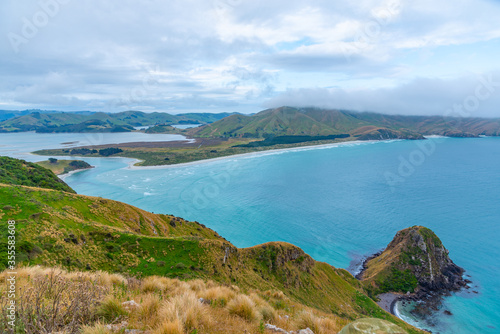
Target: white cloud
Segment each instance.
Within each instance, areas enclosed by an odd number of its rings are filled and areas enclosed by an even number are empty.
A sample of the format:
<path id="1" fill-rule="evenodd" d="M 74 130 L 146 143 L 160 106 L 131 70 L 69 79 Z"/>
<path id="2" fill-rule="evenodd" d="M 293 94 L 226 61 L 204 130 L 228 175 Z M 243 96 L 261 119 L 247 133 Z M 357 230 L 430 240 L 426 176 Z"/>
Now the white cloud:
<path id="1" fill-rule="evenodd" d="M 347 90 L 338 88 L 327 89 L 323 88 L 310 88 L 289 90 L 267 101 L 264 106 L 272 108 L 285 105 L 300 107 L 318 107 L 364 111 L 371 111 L 388 114 L 423 115 L 451 115 L 469 117 L 500 117 L 500 71 L 475 75 L 446 80 L 438 79 L 418 78 L 399 86 L 390 88 L 358 89 Z"/>
<path id="2" fill-rule="evenodd" d="M 274 91 L 303 88 L 303 92 L 316 90 L 331 91 L 331 86 L 343 91 L 352 89 L 365 90 L 367 84 L 375 85 L 374 90 L 388 85 L 400 86 L 418 77 L 431 76 L 440 79 L 459 78 L 471 72 L 496 70 L 500 28 L 497 23 L 500 12 L 500 3 L 484 0 L 462 0 L 451 5 L 445 0 L 383 0 L 338 1 L 322 0 L 307 2 L 296 0 L 208 0 L 151 0 L 140 2 L 130 0 L 110 1 L 73 0 L 59 6 L 56 14 L 15 52 L 7 38 L 11 32 L 22 36 L 25 20 L 31 21 L 43 9 L 39 3 L 8 0 L 0 2 L 0 44 L 0 105 L 46 108 L 80 109 L 105 107 L 118 111 L 122 107 L 114 102 L 132 94 L 144 85 L 144 80 L 153 77 L 157 84 L 139 99 L 132 99 L 132 106 L 160 110 L 165 108 L 200 109 L 200 100 L 230 111 L 246 110 L 257 111 Z M 488 50 L 475 49 L 478 43 L 486 43 Z M 446 61 L 446 56 L 453 54 L 454 63 Z M 44 4 L 60 0 L 42 0 Z"/>

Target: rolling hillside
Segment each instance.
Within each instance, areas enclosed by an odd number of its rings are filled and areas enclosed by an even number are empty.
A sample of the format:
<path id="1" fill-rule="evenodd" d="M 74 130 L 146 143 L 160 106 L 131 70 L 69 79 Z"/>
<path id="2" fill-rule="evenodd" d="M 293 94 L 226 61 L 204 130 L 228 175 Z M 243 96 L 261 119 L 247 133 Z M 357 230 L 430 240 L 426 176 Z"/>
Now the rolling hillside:
<path id="1" fill-rule="evenodd" d="M 313 108 L 305 108 L 301 109 L 288 107 L 265 110 L 251 116 L 239 115 L 234 115 L 208 125 L 190 131 L 190 135 L 205 137 L 240 137 L 263 138 L 274 136 L 300 135 L 319 136 L 342 134 L 348 134 L 361 140 L 374 139 L 421 139 L 423 135 L 441 135 L 461 137 L 472 137 L 481 135 L 494 136 L 500 135 L 500 119 L 462 118 L 447 118 L 435 116 L 409 116 L 387 115 L 365 112 L 359 112 L 339 110 L 329 110 Z"/>
<path id="2" fill-rule="evenodd" d="M 42 167 L 37 164 L 21 160 L 3 156 L 0 156 L 0 184 L 5 184 L 29 186 L 45 188 L 74 193 L 75 191 L 68 186 L 65 182 L 60 179 L 50 170 Z M 8 199 L 6 199 L 0 203 L 8 203 Z"/>
<path id="3" fill-rule="evenodd" d="M 378 307 L 365 293 L 361 284 L 348 272 L 314 260 L 296 246 L 281 242 L 272 242 L 248 248 L 239 249 L 210 229 L 196 222 L 191 222 L 169 215 L 150 213 L 123 203 L 96 197 L 91 197 L 53 190 L 22 186 L 0 185 L 0 202 L 6 204 L 0 210 L 1 219 L 16 219 L 17 239 L 19 239 L 17 261 L 30 266 L 61 267 L 73 271 L 89 271 L 98 270 L 142 277 L 153 275 L 188 280 L 197 278 L 235 285 L 244 290 L 253 289 L 261 291 L 272 290 L 282 291 L 293 301 L 333 315 L 344 324 L 355 319 L 369 316 L 388 320 L 406 328 L 410 327 Z M 1 241 L 0 271 L 6 266 L 6 242 Z M 0 234 L 8 233 L 4 225 Z"/>
<path id="4" fill-rule="evenodd" d="M 229 113 L 213 114 L 206 113 L 194 114 L 196 113 L 174 115 L 156 112 L 150 113 L 146 113 L 138 111 L 128 111 L 117 113 L 105 113 L 101 112 L 89 113 L 72 113 L 68 112 L 52 113 L 43 113 L 36 111 L 29 114 L 11 118 L 0 123 L 0 132 L 19 132 L 23 131 L 52 132 L 121 132 L 132 131 L 133 127 L 160 124 L 205 124 L 219 120 L 230 115 Z"/>
<path id="5" fill-rule="evenodd" d="M 290 317 L 300 316 L 298 310 L 309 307 L 331 320 L 331 328 L 339 329 L 346 324 L 358 318 L 371 317 L 385 319 L 404 328 L 410 333 L 419 333 L 415 329 L 379 308 L 366 294 L 362 284 L 346 271 L 315 260 L 298 247 L 284 242 L 273 242 L 242 249 L 236 247 L 212 230 L 197 222 L 192 222 L 170 215 L 150 213 L 126 204 L 97 197 L 84 196 L 64 191 L 3 183 L 0 187 L 0 217 L 3 221 L 16 220 L 16 260 L 19 265 L 31 266 L 40 265 L 46 268 L 61 267 L 69 271 L 90 273 L 100 270 L 140 279 L 155 275 L 172 279 L 214 281 L 218 284 L 232 285 L 246 292 L 253 291 L 265 297 L 265 291 L 280 291 L 290 302 L 276 301 L 276 310 L 285 309 Z M 3 223 L 0 227 L 0 271 L 7 267 L 7 225 Z M 242 319 L 252 329 L 251 333 L 260 333 L 258 316 Z M 115 316 L 107 318 L 94 318 L 105 323 L 113 322 Z M 322 329 L 321 320 L 316 324 L 311 320 L 310 325 Z M 226 326 L 230 320 L 226 317 L 220 324 Z M 113 297 L 125 299 L 121 293 Z M 318 329 L 316 333 L 329 333 Z M 152 288 L 149 293 L 155 293 L 156 288 Z M 290 308 L 297 307 L 297 313 Z M 172 298 L 171 294 L 163 298 Z M 227 300 L 221 306 L 225 307 Z"/>

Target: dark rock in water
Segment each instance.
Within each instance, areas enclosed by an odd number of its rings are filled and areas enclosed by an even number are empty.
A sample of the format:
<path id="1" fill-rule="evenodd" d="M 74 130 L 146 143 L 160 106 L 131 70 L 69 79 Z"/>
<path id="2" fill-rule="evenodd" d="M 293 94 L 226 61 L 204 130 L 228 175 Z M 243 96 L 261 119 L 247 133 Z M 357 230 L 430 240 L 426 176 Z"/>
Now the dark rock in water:
<path id="1" fill-rule="evenodd" d="M 448 310 L 446 310 L 443 312 L 446 316 L 447 315 L 451 316 L 452 314 L 453 313 Z"/>
<path id="2" fill-rule="evenodd" d="M 363 273 L 367 268 L 367 266 L 366 266 L 369 261 L 377 257 L 382 254 L 383 250 L 381 250 L 377 252 L 376 253 L 369 256 L 364 260 L 361 266 L 361 270 L 355 276 L 355 278 L 361 280 L 362 278 Z"/>

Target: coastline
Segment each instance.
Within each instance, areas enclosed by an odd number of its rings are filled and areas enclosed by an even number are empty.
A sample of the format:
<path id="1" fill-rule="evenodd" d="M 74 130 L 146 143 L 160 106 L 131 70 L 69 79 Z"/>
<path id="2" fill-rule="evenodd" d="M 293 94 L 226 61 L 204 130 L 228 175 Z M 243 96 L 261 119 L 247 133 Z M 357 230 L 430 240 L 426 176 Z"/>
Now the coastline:
<path id="1" fill-rule="evenodd" d="M 386 293 L 384 293 L 377 296 L 379 299 L 379 301 L 377 301 L 377 304 L 386 311 L 396 316 L 402 320 L 403 320 L 399 314 L 400 313 L 396 311 L 396 303 L 403 298 L 402 297 L 402 296 L 398 294 L 390 292 Z"/>
<path id="2" fill-rule="evenodd" d="M 133 170 L 158 169 L 162 169 L 191 166 L 201 164 L 234 158 L 241 158 L 259 156 L 281 153 L 292 151 L 297 151 L 317 149 L 322 149 L 353 144 L 384 142 L 397 141 L 401 139 L 390 139 L 388 140 L 371 140 L 363 141 L 357 140 L 317 145 L 311 145 L 278 149 L 273 149 L 261 151 L 230 155 L 221 157 L 199 160 L 183 163 L 167 165 L 147 166 L 136 166 L 135 164 L 144 160 L 135 159 L 129 163 L 128 167 L 124 167 Z M 126 156 L 121 158 L 127 158 Z"/>
<path id="3" fill-rule="evenodd" d="M 58 175 L 57 175 L 59 179 L 63 180 L 63 181 L 68 177 L 79 172 L 80 172 L 94 168 L 96 168 L 93 166 L 89 168 L 87 168 L 79 169 L 71 171 L 70 172 Z"/>

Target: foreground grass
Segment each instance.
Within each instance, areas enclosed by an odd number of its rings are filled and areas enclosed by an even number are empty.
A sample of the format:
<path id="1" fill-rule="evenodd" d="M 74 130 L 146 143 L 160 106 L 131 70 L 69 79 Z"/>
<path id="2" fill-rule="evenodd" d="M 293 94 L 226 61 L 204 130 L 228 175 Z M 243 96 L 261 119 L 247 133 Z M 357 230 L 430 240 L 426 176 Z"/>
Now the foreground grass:
<path id="1" fill-rule="evenodd" d="M 244 291 L 233 285 L 222 285 L 212 281 L 193 280 L 188 282 L 163 277 L 153 276 L 142 279 L 128 278 L 122 275 L 103 272 L 70 272 L 57 268 L 48 268 L 36 266 L 18 269 L 16 285 L 17 289 L 17 333 L 48 333 L 52 332 L 93 334 L 100 333 L 121 333 L 126 329 L 136 329 L 148 331 L 153 334 L 160 333 L 264 333 L 264 324 L 270 323 L 287 330 L 296 330 L 309 327 L 316 334 L 337 332 L 350 321 L 314 309 L 292 301 L 281 292 L 274 290 L 263 291 L 251 290 Z M 0 276 L 0 306 L 5 309 L 7 300 L 5 291 L 7 272 L 2 272 Z M 5 333 L 8 329 L 4 312 L 2 312 L 0 330 Z"/>

